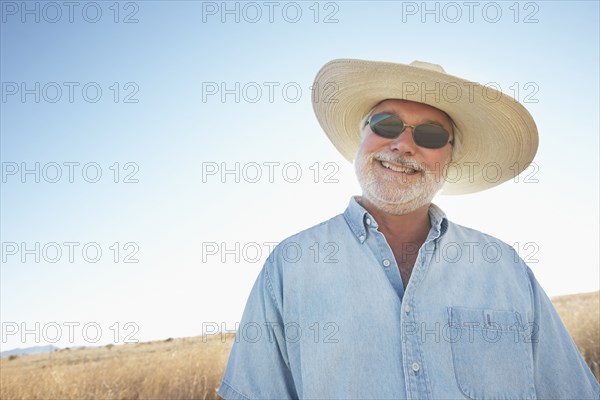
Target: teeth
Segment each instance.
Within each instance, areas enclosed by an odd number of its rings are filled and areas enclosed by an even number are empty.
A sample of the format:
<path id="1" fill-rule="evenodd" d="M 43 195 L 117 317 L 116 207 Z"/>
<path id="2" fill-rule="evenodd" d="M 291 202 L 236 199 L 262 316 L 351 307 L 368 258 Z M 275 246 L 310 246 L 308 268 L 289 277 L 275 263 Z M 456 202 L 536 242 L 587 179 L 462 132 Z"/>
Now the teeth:
<path id="1" fill-rule="evenodd" d="M 411 174 L 417 172 L 414 169 L 407 167 L 395 165 L 384 161 L 381 161 L 382 165 L 386 168 L 397 172 L 403 172 L 401 173 Z"/>

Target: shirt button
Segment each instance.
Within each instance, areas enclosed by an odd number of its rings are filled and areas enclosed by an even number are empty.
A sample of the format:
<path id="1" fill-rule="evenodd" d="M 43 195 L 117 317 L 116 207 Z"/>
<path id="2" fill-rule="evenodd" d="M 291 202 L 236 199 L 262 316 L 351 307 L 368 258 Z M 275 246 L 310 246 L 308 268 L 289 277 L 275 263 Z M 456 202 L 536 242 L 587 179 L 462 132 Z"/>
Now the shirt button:
<path id="1" fill-rule="evenodd" d="M 370 225 L 371 224 L 371 220 L 372 219 L 368 218 L 366 220 L 367 225 Z"/>
<path id="2" fill-rule="evenodd" d="M 359 236 L 359 239 L 361 242 L 365 240 L 365 236 L 364 235 L 360 235 L 362 236 Z"/>
<path id="3" fill-rule="evenodd" d="M 407 313 L 411 312 L 410 311 L 410 307 L 407 303 L 405 306 L 404 304 L 404 311 Z"/>
<path id="4" fill-rule="evenodd" d="M 412 365 L 412 370 L 415 372 L 419 371 L 420 367 L 418 363 L 416 362 L 415 361 Z"/>
<path id="5" fill-rule="evenodd" d="M 390 261 L 388 259 L 384 259 L 386 260 L 383 260 L 383 265 L 386 267 L 390 266 Z"/>

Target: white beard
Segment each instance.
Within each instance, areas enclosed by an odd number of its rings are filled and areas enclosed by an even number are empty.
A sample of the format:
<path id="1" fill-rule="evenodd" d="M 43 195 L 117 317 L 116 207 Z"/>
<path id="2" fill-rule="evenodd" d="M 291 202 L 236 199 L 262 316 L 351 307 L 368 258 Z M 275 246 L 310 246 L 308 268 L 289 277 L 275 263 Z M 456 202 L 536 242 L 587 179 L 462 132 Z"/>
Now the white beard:
<path id="1" fill-rule="evenodd" d="M 373 153 L 365 155 L 359 151 L 355 161 L 355 169 L 358 180 L 363 192 L 363 196 L 379 209 L 390 214 L 399 215 L 407 214 L 431 202 L 436 193 L 441 189 L 444 183 L 444 178 L 441 172 L 430 169 L 425 165 L 399 156 L 391 156 L 386 153 Z M 417 173 L 413 175 L 405 175 L 392 172 L 387 172 L 381 168 L 379 160 L 387 161 L 415 169 Z"/>

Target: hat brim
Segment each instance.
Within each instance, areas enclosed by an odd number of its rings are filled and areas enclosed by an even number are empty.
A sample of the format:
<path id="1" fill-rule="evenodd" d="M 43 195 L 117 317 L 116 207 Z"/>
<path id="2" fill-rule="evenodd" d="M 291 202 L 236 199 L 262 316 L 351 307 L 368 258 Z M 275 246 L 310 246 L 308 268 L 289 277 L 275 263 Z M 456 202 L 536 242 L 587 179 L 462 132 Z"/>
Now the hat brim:
<path id="1" fill-rule="evenodd" d="M 313 96 L 313 108 L 320 125 L 336 148 L 351 163 L 357 152 L 361 139 L 359 124 L 369 111 L 378 103 L 386 99 L 402 99 L 423 103 L 437 108 L 448 114 L 455 124 L 454 152 L 452 162 L 447 168 L 447 176 L 441 194 L 463 194 L 476 192 L 496 186 L 515 177 L 530 165 L 538 149 L 538 136 L 536 124 L 528 111 L 515 99 L 491 87 L 472 82 L 441 72 L 414 66 L 394 63 L 349 59 L 338 59 L 325 64 L 316 76 L 313 89 L 321 92 Z"/>

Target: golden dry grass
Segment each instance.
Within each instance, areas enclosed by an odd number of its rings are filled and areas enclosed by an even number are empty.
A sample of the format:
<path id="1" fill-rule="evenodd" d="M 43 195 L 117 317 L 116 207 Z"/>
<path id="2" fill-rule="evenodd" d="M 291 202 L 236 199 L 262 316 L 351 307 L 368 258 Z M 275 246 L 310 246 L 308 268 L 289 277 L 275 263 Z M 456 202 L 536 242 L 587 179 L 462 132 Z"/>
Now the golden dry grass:
<path id="1" fill-rule="evenodd" d="M 226 343 L 221 343 L 220 336 L 208 337 L 206 343 L 199 337 L 94 348 L 56 351 L 52 353 L 18 357 L 12 360 L 6 358 L 0 359 L 0 399 L 16 399 L 200 399 L 210 399 L 217 398 L 216 394 L 234 336 L 231 334 L 224 337 Z"/>
<path id="2" fill-rule="evenodd" d="M 600 381 L 600 292 L 593 292 L 574 295 L 561 296 L 553 298 L 552 300 L 563 322 L 569 331 L 583 357 L 594 374 L 596 379 Z"/>
<path id="3" fill-rule="evenodd" d="M 12 360 L 6 358 L 0 359 L 0 399 L 199 399 L 210 399 L 217 398 L 216 394 L 234 337 L 233 333 L 222 336 L 216 335 L 205 339 L 198 337 L 94 348 L 58 351 L 46 354 L 22 356 Z M 553 302 L 586 361 L 598 380 L 600 376 L 600 292 L 553 298 Z"/>

